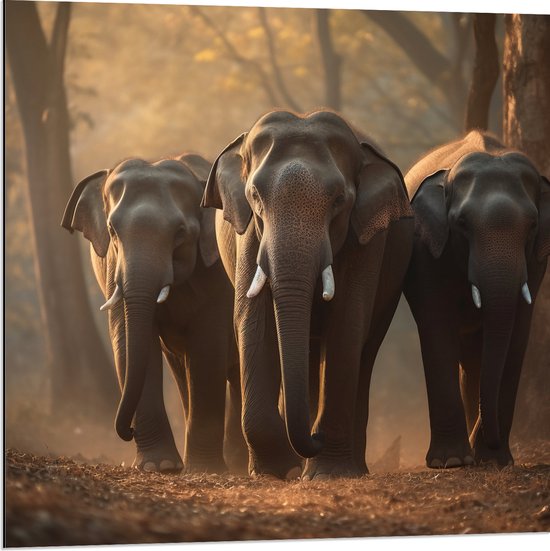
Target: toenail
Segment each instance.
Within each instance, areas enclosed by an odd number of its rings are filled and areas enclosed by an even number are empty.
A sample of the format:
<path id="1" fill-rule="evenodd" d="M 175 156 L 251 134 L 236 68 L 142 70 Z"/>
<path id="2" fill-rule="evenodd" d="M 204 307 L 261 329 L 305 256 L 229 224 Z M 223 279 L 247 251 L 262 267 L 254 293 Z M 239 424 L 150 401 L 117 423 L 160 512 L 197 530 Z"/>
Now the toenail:
<path id="1" fill-rule="evenodd" d="M 145 471 L 151 472 L 156 470 L 156 467 L 154 463 L 152 462 L 147 462 L 143 465 L 142 469 Z"/>
<path id="2" fill-rule="evenodd" d="M 444 466 L 443 462 L 439 459 L 434 459 L 430 462 L 429 467 L 432 468 L 443 468 Z"/>
<path id="3" fill-rule="evenodd" d="M 445 464 L 445 468 L 449 468 L 461 466 L 462 464 L 461 460 L 457 457 L 451 457 L 449 458 L 448 458 Z"/>
<path id="4" fill-rule="evenodd" d="M 289 470 L 286 475 L 286 480 L 292 480 L 300 478 L 302 471 L 301 467 L 297 466 Z"/>
<path id="5" fill-rule="evenodd" d="M 174 462 L 170 460 L 162 460 L 160 464 L 160 469 L 161 471 L 166 470 L 170 470 L 175 468 Z"/>

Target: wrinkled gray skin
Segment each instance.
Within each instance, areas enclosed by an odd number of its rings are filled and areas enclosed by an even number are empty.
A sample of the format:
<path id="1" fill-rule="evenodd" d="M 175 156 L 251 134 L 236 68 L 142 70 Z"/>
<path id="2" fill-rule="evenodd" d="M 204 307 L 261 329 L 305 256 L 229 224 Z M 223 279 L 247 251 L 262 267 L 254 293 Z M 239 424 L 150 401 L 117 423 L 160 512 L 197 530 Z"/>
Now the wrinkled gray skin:
<path id="1" fill-rule="evenodd" d="M 173 160 L 162 160 L 153 164 L 137 159 L 126 160 L 111 170 L 100 171 L 83 180 L 75 189 L 67 205 L 62 225 L 70 231 L 80 230 L 91 243 L 91 259 L 97 280 L 106 298 L 112 297 L 118 284 L 123 296 L 108 312 L 109 328 L 118 378 L 122 393 L 115 424 L 118 435 L 125 440 L 135 439 L 137 451 L 134 466 L 145 470 L 178 471 L 183 467 L 165 411 L 162 390 L 162 351 L 171 367 L 179 388 L 186 416 L 186 430 L 184 462 L 187 471 L 226 471 L 223 452 L 226 380 L 230 379 L 232 421 L 228 423 L 228 435 L 234 444 L 227 450 L 238 456 L 239 442 L 245 458 L 246 450 L 240 427 L 240 396 L 237 353 L 233 335 L 232 318 L 234 292 L 221 264 L 215 238 L 214 211 L 201 209 L 200 202 L 210 164 L 200 156 L 188 154 Z M 166 300 L 158 304 L 159 293 L 168 285 L 170 290 Z"/>
<path id="2" fill-rule="evenodd" d="M 366 474 L 365 454 L 369 385 L 374 359 L 397 306 L 412 247 L 413 218 L 400 170 L 368 144 L 361 144 L 345 121 L 332 112 L 320 111 L 303 117 L 279 110 L 263 116 L 250 130 L 228 145 L 215 162 L 205 190 L 203 205 L 221 209 L 216 218 L 216 229 L 221 258 L 236 290 L 234 319 L 240 355 L 243 398 L 242 424 L 249 449 L 249 473 L 270 474 L 284 479 L 301 466 L 301 457 L 308 458 L 302 475 L 306 479 Z M 310 419 L 309 370 L 318 372 L 321 366 L 319 408 L 312 428 Z M 324 302 L 321 272 L 332 265 L 335 284 L 334 299 Z M 256 296 L 246 297 L 259 265 L 268 279 Z M 281 386 L 283 398 L 282 419 L 277 406 Z"/>
<path id="3" fill-rule="evenodd" d="M 533 306 L 523 288 L 527 283 L 533 303 L 545 272 L 550 246 L 550 185 L 524 154 L 507 149 L 492 136 L 474 131 L 461 140 L 434 150 L 416 164 L 405 177 L 416 218 L 414 248 L 405 288 L 405 293 L 418 327 L 428 392 L 431 430 L 431 441 L 426 464 L 433 468 L 450 467 L 489 461 L 504 465 L 513 463 L 509 442 L 518 383 L 529 333 Z"/>

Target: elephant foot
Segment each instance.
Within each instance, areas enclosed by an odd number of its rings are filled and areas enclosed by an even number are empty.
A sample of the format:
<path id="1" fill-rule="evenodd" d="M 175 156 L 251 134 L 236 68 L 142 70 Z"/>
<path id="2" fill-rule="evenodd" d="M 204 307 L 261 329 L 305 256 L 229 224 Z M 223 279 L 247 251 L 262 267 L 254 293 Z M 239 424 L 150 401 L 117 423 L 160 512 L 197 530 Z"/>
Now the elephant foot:
<path id="1" fill-rule="evenodd" d="M 476 465 L 487 465 L 491 464 L 501 468 L 508 466 L 512 466 L 514 463 L 514 459 L 508 446 L 503 446 L 497 449 L 491 449 L 486 446 L 484 442 L 480 439 L 480 441 L 474 444 L 474 457 Z"/>
<path id="2" fill-rule="evenodd" d="M 260 459 L 251 454 L 249 461 L 249 467 L 248 471 L 251 477 L 261 477 L 265 476 L 272 477 L 282 480 L 290 480 L 299 479 L 302 472 L 302 466 L 301 461 L 298 456 L 282 459 L 275 461 L 272 459 L 268 461 Z"/>
<path id="3" fill-rule="evenodd" d="M 426 457 L 426 464 L 429 468 L 440 469 L 454 468 L 458 467 L 474 465 L 474 455 L 468 442 L 465 440 L 462 442 L 453 444 L 448 442 L 444 443 L 440 443 L 432 441 L 431 445 Z"/>
<path id="4" fill-rule="evenodd" d="M 302 476 L 302 480 L 321 480 L 339 478 L 358 478 L 369 473 L 366 467 L 360 469 L 351 458 L 346 458 L 324 457 L 320 455 L 307 460 Z"/>
<path id="5" fill-rule="evenodd" d="M 204 457 L 198 457 L 187 454 L 185 462 L 185 473 L 192 474 L 206 473 L 215 474 L 223 474 L 228 472 L 228 468 L 222 456 L 221 457 L 205 459 Z"/>
<path id="6" fill-rule="evenodd" d="M 169 450 L 161 448 L 155 448 L 148 450 L 138 450 L 135 458 L 132 467 L 142 471 L 153 472 L 159 472 L 165 474 L 172 474 L 181 472 L 183 468 L 183 463 L 177 450 Z"/>

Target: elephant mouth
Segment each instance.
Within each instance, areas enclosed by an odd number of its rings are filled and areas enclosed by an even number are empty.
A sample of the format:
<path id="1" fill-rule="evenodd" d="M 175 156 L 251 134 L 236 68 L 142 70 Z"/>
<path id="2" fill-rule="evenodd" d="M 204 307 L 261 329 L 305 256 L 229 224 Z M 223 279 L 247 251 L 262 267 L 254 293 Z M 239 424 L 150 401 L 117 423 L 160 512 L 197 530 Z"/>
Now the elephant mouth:
<path id="1" fill-rule="evenodd" d="M 100 311 L 104 311 L 109 310 L 115 307 L 123 298 L 123 293 L 121 287 L 117 284 L 113 293 L 109 299 L 100 307 Z M 160 291 L 156 301 L 158 305 L 166 301 L 169 295 L 171 289 L 171 285 L 165 285 Z"/>
<path id="2" fill-rule="evenodd" d="M 471 288 L 472 299 L 477 309 L 481 309 L 482 306 L 481 293 L 479 289 L 476 285 L 472 283 Z M 521 293 L 523 298 L 528 305 L 532 305 L 532 299 L 529 287 L 526 281 L 521 288 Z"/>
<path id="3" fill-rule="evenodd" d="M 329 264 L 322 272 L 321 276 L 323 289 L 322 292 L 322 297 L 324 301 L 328 302 L 333 299 L 335 292 L 335 285 L 332 265 Z M 258 295 L 261 291 L 268 279 L 268 277 L 258 263 L 257 269 L 246 295 L 248 298 L 252 298 Z"/>

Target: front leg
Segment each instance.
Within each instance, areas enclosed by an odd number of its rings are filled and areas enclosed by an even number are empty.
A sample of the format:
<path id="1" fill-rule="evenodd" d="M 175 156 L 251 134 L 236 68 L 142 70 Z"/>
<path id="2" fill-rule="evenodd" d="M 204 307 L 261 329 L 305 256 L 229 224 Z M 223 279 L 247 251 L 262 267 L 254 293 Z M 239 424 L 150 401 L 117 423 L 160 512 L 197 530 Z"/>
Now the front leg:
<path id="1" fill-rule="evenodd" d="M 136 456 L 132 466 L 141 470 L 167 472 L 178 472 L 182 469 L 183 464 L 175 443 L 164 405 L 163 386 L 162 358 L 159 337 L 155 331 L 151 336 L 151 352 L 150 361 L 146 371 L 146 376 L 143 390 L 134 419 L 134 432 L 136 448 Z M 120 387 L 123 388 L 126 369 L 126 353 L 125 322 L 123 305 L 119 304 L 109 312 L 109 325 L 115 360 L 115 364 Z"/>
<path id="2" fill-rule="evenodd" d="M 336 293 L 334 299 L 324 306 L 324 326 L 322 340 L 323 371 L 321 377 L 319 410 L 313 431 L 324 433 L 325 441 L 322 451 L 316 456 L 307 460 L 303 478 L 314 479 L 333 477 L 354 477 L 366 474 L 364 439 L 356 442 L 356 420 L 364 404 L 357 404 L 358 386 L 369 386 L 370 372 L 360 380 L 360 371 L 363 354 L 363 347 L 369 331 L 370 322 L 375 302 L 386 238 L 381 232 L 365 249 L 348 241 L 334 264 L 335 272 Z M 355 449 L 357 443 L 362 446 L 362 450 Z M 359 415 L 366 422 L 367 415 Z M 362 454 L 363 460 L 356 460 Z"/>
<path id="3" fill-rule="evenodd" d="M 272 475 L 282 479 L 301 471 L 301 461 L 291 448 L 286 432 L 285 426 L 278 409 L 278 403 L 281 384 L 280 364 L 272 298 L 270 290 L 267 285 L 254 299 L 247 298 L 246 294 L 256 270 L 256 258 L 258 246 L 254 225 L 250 224 L 245 234 L 238 241 L 239 253 L 237 257 L 235 300 L 235 321 L 241 370 L 242 408 L 242 423 L 243 431 L 249 450 L 249 474 L 254 475 Z"/>
<path id="4" fill-rule="evenodd" d="M 508 353 L 500 385 L 499 403 L 499 428 L 501 444 L 498 449 L 490 449 L 486 444 L 483 437 L 482 422 L 477 423 L 470 438 L 474 451 L 475 463 L 495 463 L 500 466 L 512 465 L 514 461 L 509 445 L 509 437 L 511 429 L 517 393 L 523 361 L 528 342 L 533 308 L 522 300 L 518 305 L 515 322 Z"/>
<path id="5" fill-rule="evenodd" d="M 228 356 L 229 349 L 226 328 L 223 322 L 211 316 L 195 321 L 192 329 L 186 337 L 185 370 L 188 383 L 188 400 L 184 460 L 186 472 L 207 472 L 222 473 L 228 471 L 223 455 L 226 388 L 226 379 L 229 361 Z"/>
<path id="6" fill-rule="evenodd" d="M 452 272 L 445 270 L 445 257 L 436 260 L 419 244 L 415 244 L 415 249 L 405 284 L 405 294 L 418 327 L 427 389 L 431 432 L 431 442 L 426 458 L 427 466 L 431 468 L 445 468 L 473 464 L 473 456 L 468 439 L 464 409 L 460 392 L 459 377 L 459 325 L 457 297 L 461 289 Z"/>

